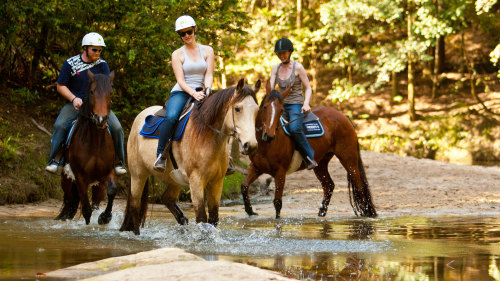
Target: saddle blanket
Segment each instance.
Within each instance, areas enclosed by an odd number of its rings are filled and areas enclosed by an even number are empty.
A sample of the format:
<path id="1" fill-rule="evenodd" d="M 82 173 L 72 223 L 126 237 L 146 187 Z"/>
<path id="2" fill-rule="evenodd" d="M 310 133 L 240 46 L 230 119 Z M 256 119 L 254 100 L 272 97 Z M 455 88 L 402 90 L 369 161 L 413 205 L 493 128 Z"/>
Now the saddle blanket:
<path id="1" fill-rule="evenodd" d="M 164 117 L 153 115 L 148 115 L 145 119 L 145 123 L 140 131 L 140 135 L 150 138 L 159 138 L 159 132 L 158 128 L 165 119 Z M 183 115 L 177 124 L 174 132 L 172 140 L 179 140 L 181 137 L 186 125 L 192 111 L 189 111 L 187 114 Z"/>
<path id="2" fill-rule="evenodd" d="M 312 113 L 307 113 L 303 119 L 302 128 L 304 132 L 304 133 L 307 138 L 320 137 L 324 135 L 324 129 L 318 117 Z M 287 129 L 287 126 L 283 126 L 288 122 L 282 115 L 280 118 L 280 122 L 283 127 L 284 132 L 289 136 L 291 135 Z"/>

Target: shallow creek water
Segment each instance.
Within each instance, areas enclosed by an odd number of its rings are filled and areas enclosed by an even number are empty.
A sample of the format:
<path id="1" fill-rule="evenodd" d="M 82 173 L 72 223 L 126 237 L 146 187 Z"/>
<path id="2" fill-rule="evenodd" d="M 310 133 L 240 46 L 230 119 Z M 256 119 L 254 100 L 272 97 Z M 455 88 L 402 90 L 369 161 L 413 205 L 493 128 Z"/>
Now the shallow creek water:
<path id="1" fill-rule="evenodd" d="M 0 218 L 0 280 L 24 279 L 33 281 L 38 272 L 46 272 L 82 263 L 164 247 L 178 247 L 209 260 L 224 260 L 245 263 L 276 271 L 292 278 L 314 280 L 500 280 L 500 218 L 488 216 L 412 217 L 381 217 L 374 219 L 363 219 L 350 216 L 336 217 L 329 215 L 324 219 L 313 217 L 288 217 L 277 220 L 270 217 L 223 216 L 217 229 L 207 224 L 191 224 L 187 226 L 178 226 L 170 214 L 149 216 L 140 236 L 118 231 L 123 218 L 122 213 L 115 213 L 111 223 L 106 226 L 99 226 L 96 221 L 98 216 L 93 216 L 90 225 L 85 225 L 83 218 L 67 222 L 54 221 L 50 218 Z"/>

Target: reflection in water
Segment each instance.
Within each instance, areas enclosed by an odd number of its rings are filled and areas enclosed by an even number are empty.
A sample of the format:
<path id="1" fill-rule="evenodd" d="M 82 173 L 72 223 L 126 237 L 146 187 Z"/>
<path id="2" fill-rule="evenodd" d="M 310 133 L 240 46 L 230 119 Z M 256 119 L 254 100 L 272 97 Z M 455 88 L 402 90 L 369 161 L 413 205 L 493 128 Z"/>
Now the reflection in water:
<path id="1" fill-rule="evenodd" d="M 191 224 L 187 226 L 178 226 L 173 218 L 157 217 L 151 218 L 139 236 L 118 231 L 122 218 L 121 214 L 115 214 L 109 226 L 99 226 L 95 221 L 86 226 L 83 220 L 61 222 L 48 219 L 0 219 L 0 280 L 25 278 L 33 280 L 37 272 L 45 272 L 85 262 L 164 247 L 179 247 L 209 260 L 226 260 L 249 264 L 283 273 L 288 276 L 301 279 L 324 280 L 500 280 L 499 266 L 500 260 L 500 218 L 490 217 L 452 217 L 430 218 L 423 217 L 363 219 L 342 219 L 290 218 L 278 220 L 267 218 L 227 217 L 222 219 L 218 228 L 205 224 Z"/>

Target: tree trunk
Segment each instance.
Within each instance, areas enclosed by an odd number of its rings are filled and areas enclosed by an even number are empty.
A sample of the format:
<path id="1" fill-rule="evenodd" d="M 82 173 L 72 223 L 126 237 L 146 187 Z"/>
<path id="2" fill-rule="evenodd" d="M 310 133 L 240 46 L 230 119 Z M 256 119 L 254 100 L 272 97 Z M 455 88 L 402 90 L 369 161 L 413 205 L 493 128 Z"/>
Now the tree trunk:
<path id="1" fill-rule="evenodd" d="M 439 68 L 440 54 L 439 50 L 440 46 L 440 37 L 439 35 L 436 39 L 436 43 L 434 55 L 434 65 L 432 75 L 432 100 L 433 100 L 437 97 L 437 93 L 439 86 L 439 72 L 440 74 Z"/>
<path id="2" fill-rule="evenodd" d="M 312 79 L 311 84 L 312 89 L 313 93 L 316 93 L 317 89 L 317 63 L 316 56 L 317 56 L 315 47 L 315 43 L 314 41 L 312 42 L 311 55 L 310 66 Z"/>
<path id="3" fill-rule="evenodd" d="M 297 29 L 303 28 L 302 27 L 302 0 L 297 0 L 297 6 L 296 21 L 296 25 Z"/>
<path id="4" fill-rule="evenodd" d="M 415 106 L 414 87 L 413 59 L 413 50 L 410 49 L 408 55 L 408 93 L 409 113 L 411 122 L 416 120 Z M 411 46 L 413 41 L 412 30 L 412 1 L 408 0 L 408 15 L 407 26 L 408 40 Z"/>
<path id="5" fill-rule="evenodd" d="M 393 70 L 392 71 L 391 75 L 392 81 L 392 87 L 390 105 L 394 104 L 395 98 L 398 94 L 399 96 L 398 81 L 397 72 Z"/>
<path id="6" fill-rule="evenodd" d="M 225 89 L 227 86 L 227 82 L 226 78 L 225 69 L 224 58 L 221 56 L 219 56 L 219 64 L 221 71 L 220 89 Z"/>

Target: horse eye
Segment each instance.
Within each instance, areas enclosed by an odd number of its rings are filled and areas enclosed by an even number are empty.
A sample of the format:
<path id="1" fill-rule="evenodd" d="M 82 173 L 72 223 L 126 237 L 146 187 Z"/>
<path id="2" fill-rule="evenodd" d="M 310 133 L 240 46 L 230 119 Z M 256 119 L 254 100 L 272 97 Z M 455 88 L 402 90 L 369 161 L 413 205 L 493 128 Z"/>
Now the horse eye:
<path id="1" fill-rule="evenodd" d="M 235 112 L 239 112 L 242 110 L 238 107 L 235 107 Z"/>

